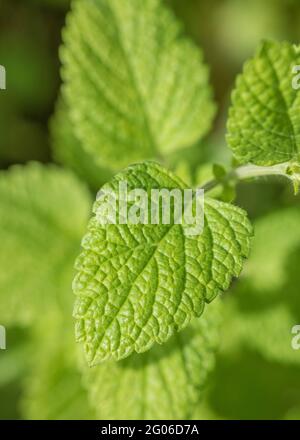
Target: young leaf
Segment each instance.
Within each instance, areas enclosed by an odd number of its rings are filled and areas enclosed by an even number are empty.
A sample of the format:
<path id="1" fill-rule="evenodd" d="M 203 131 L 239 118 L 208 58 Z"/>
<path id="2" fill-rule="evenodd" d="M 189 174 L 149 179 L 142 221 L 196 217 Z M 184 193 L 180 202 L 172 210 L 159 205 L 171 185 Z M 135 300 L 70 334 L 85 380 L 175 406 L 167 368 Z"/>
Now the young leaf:
<path id="1" fill-rule="evenodd" d="M 63 64 L 64 96 L 70 109 L 70 116 L 83 147 L 89 150 L 97 159 L 100 165 L 117 170 L 139 160 L 155 158 L 191 145 L 207 132 L 210 127 L 214 113 L 214 107 L 208 82 L 208 72 L 199 49 L 182 35 L 182 31 L 175 18 L 163 5 L 161 0 L 88 0 L 74 3 L 63 35 L 64 45 L 61 51 L 61 57 Z"/>
<path id="2" fill-rule="evenodd" d="M 210 302 L 222 291 L 228 288 L 233 276 L 238 276 L 242 268 L 243 258 L 248 256 L 251 232 L 251 226 L 244 211 L 232 205 L 206 198 L 204 210 L 204 228 L 200 235 L 188 235 L 185 224 L 176 224 L 172 221 L 168 224 L 101 224 L 95 215 L 90 221 L 87 234 L 82 241 L 83 251 L 76 263 L 77 274 L 73 284 L 74 292 L 77 296 L 74 312 L 76 320 L 76 336 L 78 341 L 83 342 L 88 361 L 92 366 L 108 358 L 123 359 L 134 351 L 143 352 L 150 348 L 154 342 L 163 343 L 175 332 L 184 328 L 194 316 L 201 316 L 205 302 Z M 149 192 L 153 189 L 175 189 L 184 190 L 184 184 L 175 176 L 159 165 L 151 162 L 131 166 L 115 176 L 102 190 L 110 190 L 118 194 L 119 182 L 126 182 L 128 191 L 139 188 Z M 94 214 L 103 206 L 99 199 L 94 206 Z"/>
<path id="3" fill-rule="evenodd" d="M 0 261 L 1 265 L 0 280 L 0 322 L 5 325 L 11 324 L 28 324 L 46 310 L 49 306 L 69 304 L 70 281 L 72 277 L 72 263 L 78 250 L 80 240 L 88 218 L 90 206 L 90 199 L 89 194 L 86 190 L 71 173 L 52 166 L 45 167 L 36 163 L 32 163 L 26 166 L 16 166 L 0 174 L 0 197 L 1 205 L 0 228 L 2 234 L 1 238 Z"/>
<path id="4" fill-rule="evenodd" d="M 50 126 L 52 145 L 54 157 L 57 161 L 67 167 L 71 168 L 81 179 L 89 184 L 92 189 L 96 190 L 107 181 L 111 178 L 111 173 L 105 169 L 99 166 L 94 156 L 84 149 L 75 134 L 73 125 L 70 120 L 68 108 L 62 99 L 60 98 L 57 103 L 55 113 L 50 122 Z"/>
<path id="5" fill-rule="evenodd" d="M 180 333 L 175 334 L 164 346 L 157 345 L 151 350 L 143 354 L 134 354 L 125 360 L 118 362 L 110 361 L 89 369 L 84 361 L 83 372 L 83 378 L 89 394 L 91 403 L 95 409 L 97 417 L 101 419 L 136 419 L 140 420 L 175 419 L 189 419 L 202 397 L 207 377 L 214 365 L 215 351 L 218 345 L 221 304 L 217 299 L 209 308 L 202 319 L 194 319 L 187 329 Z"/>
<path id="6" fill-rule="evenodd" d="M 292 83 L 295 76 L 294 66 L 300 65 L 300 48 L 287 42 L 281 43 L 267 41 L 260 46 L 254 58 L 246 62 L 243 73 L 238 77 L 236 87 L 232 96 L 232 105 L 229 116 L 227 141 L 237 159 L 242 163 L 250 162 L 259 165 L 271 165 L 284 162 L 299 160 L 300 138 L 300 95 L 299 88 Z"/>

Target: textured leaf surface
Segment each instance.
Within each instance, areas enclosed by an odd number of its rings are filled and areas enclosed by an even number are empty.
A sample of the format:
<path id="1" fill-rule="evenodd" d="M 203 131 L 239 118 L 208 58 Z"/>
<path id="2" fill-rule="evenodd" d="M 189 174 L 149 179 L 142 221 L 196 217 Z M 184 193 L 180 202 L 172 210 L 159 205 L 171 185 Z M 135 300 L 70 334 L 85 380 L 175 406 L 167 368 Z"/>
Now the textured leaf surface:
<path id="1" fill-rule="evenodd" d="M 109 358 L 122 359 L 134 351 L 142 352 L 150 348 L 154 342 L 163 343 L 176 331 L 184 328 L 193 317 L 201 315 L 205 302 L 210 302 L 220 292 L 228 288 L 233 276 L 238 276 L 242 268 L 243 258 L 248 255 L 251 231 L 251 226 L 244 211 L 234 206 L 207 198 L 205 201 L 203 233 L 193 236 L 187 235 L 185 225 L 172 224 L 166 225 L 100 224 L 95 215 L 90 221 L 87 234 L 82 241 L 83 251 L 76 263 L 77 274 L 73 286 L 77 298 L 74 312 L 77 340 L 83 342 L 89 363 L 94 364 Z M 103 187 L 117 192 L 119 182 L 127 181 L 128 191 L 137 188 L 143 189 L 149 192 L 152 188 L 184 189 L 184 185 L 178 178 L 155 163 L 148 162 L 132 166 L 120 173 L 108 184 Z M 100 201 L 95 201 L 94 214 L 99 209 Z"/>
<path id="2" fill-rule="evenodd" d="M 300 278 L 299 269 L 300 247 L 300 207 L 293 207 L 267 216 L 256 223 L 255 228 L 255 236 L 251 258 L 245 268 L 243 282 L 238 283 L 225 309 L 227 318 L 225 325 L 228 330 L 229 343 L 234 345 L 234 340 L 240 344 L 249 346 L 257 350 L 267 359 L 283 363 L 300 364 L 300 350 L 293 350 L 291 344 L 293 336 L 292 327 L 300 323 L 300 305 L 299 286 Z"/>
<path id="3" fill-rule="evenodd" d="M 50 125 L 52 145 L 54 156 L 57 161 L 67 167 L 72 169 L 81 179 L 89 184 L 94 190 L 98 190 L 100 186 L 110 179 L 111 173 L 99 166 L 94 156 L 84 149 L 75 134 L 75 131 L 69 116 L 68 108 L 61 98 L 59 99 L 54 116 L 52 117 Z"/>
<path id="4" fill-rule="evenodd" d="M 300 139 L 300 89 L 292 88 L 292 81 L 295 75 L 292 70 L 295 65 L 300 65 L 300 51 L 298 47 L 288 43 L 264 42 L 260 47 L 253 59 L 246 62 L 243 73 L 238 77 L 235 91 L 233 93 L 229 119 L 227 140 L 236 158 L 242 163 L 251 162 L 258 165 L 269 165 L 299 159 Z"/>
<path id="5" fill-rule="evenodd" d="M 192 144 L 207 132 L 210 126 L 214 112 L 208 80 L 208 72 L 203 63 L 201 52 L 189 41 L 183 37 L 181 29 L 173 16 L 162 4 L 161 0 L 91 0 L 73 3 L 73 10 L 68 17 L 67 24 L 63 37 L 65 43 L 61 51 L 61 57 L 63 64 L 64 93 L 70 110 L 70 115 L 82 145 L 96 155 L 100 164 L 110 168 L 119 169 L 139 160 L 154 158 Z"/>
<path id="6" fill-rule="evenodd" d="M 201 319 L 195 319 L 183 332 L 175 334 L 163 347 L 158 345 L 148 352 L 143 354 L 135 354 L 120 362 L 109 361 L 92 368 L 84 367 L 83 374 L 90 397 L 91 404 L 95 407 L 97 418 L 105 419 L 188 419 L 201 398 L 203 394 L 203 390 L 208 374 L 214 366 L 215 351 L 218 344 L 220 316 L 220 300 L 216 300 L 208 309 Z"/>
<path id="7" fill-rule="evenodd" d="M 1 211 L 0 222 L 1 238 L 0 261 L 1 266 L 0 279 L 0 322 L 5 325 L 21 323 L 28 324 L 47 309 L 49 305 L 59 307 L 69 302 L 70 290 L 70 280 L 72 280 L 72 264 L 78 251 L 80 240 L 88 218 L 90 206 L 90 197 L 86 190 L 71 173 L 52 166 L 44 167 L 35 162 L 23 167 L 17 166 L 0 174 L 0 191 Z"/>

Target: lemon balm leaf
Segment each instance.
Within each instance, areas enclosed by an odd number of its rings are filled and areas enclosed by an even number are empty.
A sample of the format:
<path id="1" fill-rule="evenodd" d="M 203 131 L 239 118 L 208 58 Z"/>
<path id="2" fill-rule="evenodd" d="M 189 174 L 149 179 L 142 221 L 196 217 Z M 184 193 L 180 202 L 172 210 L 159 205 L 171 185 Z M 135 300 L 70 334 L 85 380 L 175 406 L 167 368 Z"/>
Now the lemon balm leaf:
<path id="1" fill-rule="evenodd" d="M 73 271 L 73 262 L 78 251 L 80 240 L 88 219 L 90 206 L 90 196 L 84 185 L 79 182 L 72 173 L 53 166 L 43 166 L 37 163 L 32 163 L 25 166 L 14 166 L 8 171 L 1 171 L 0 176 L 0 196 L 1 206 L 0 227 L 2 234 L 0 254 L 0 260 L 2 269 L 0 275 L 0 322 L 5 325 L 30 324 L 42 313 L 50 307 L 61 307 L 70 303 L 71 282 Z"/>
<path id="2" fill-rule="evenodd" d="M 63 35 L 64 44 L 61 53 L 64 97 L 70 110 L 70 116 L 78 137 L 83 147 L 89 150 L 97 159 L 100 165 L 116 170 L 140 160 L 157 158 L 193 144 L 207 132 L 210 127 L 214 113 L 214 106 L 208 81 L 208 71 L 199 48 L 183 36 L 182 29 L 170 11 L 158 0 L 91 0 L 83 2 L 74 2 Z"/>
<path id="3" fill-rule="evenodd" d="M 228 288 L 233 277 L 238 276 L 242 268 L 243 260 L 248 255 L 252 231 L 251 226 L 244 211 L 232 205 L 206 198 L 204 209 L 204 228 L 200 235 L 187 235 L 185 224 L 176 224 L 171 220 L 170 224 L 102 224 L 95 214 L 90 221 L 87 233 L 82 242 L 83 250 L 76 263 L 76 275 L 73 285 L 76 301 L 74 311 L 76 322 L 76 339 L 83 343 L 88 362 L 93 365 L 110 358 L 119 360 L 126 357 L 133 352 L 143 352 L 149 349 L 155 342 L 162 343 L 166 341 L 176 332 L 186 327 L 190 320 L 201 315 L 206 302 L 210 302 L 222 291 Z M 102 190 L 118 191 L 119 182 L 127 182 L 128 191 L 136 188 L 143 189 L 148 193 L 153 189 L 184 189 L 184 184 L 174 175 L 159 165 L 152 162 L 144 162 L 130 167 L 115 176 Z M 102 202 L 98 200 L 93 207 L 96 214 Z"/>
<path id="4" fill-rule="evenodd" d="M 57 162 L 74 171 L 83 181 L 87 182 L 92 189 L 96 190 L 108 180 L 110 179 L 111 173 L 107 170 L 99 166 L 95 157 L 82 147 L 81 143 L 76 136 L 74 128 L 70 119 L 68 109 L 64 101 L 60 98 L 57 103 L 55 113 L 50 122 L 50 126 L 52 146 L 54 157 Z"/>
<path id="5" fill-rule="evenodd" d="M 163 346 L 157 345 L 148 352 L 141 354 L 133 354 L 128 358 L 119 362 L 110 361 L 90 368 L 83 362 L 83 382 L 87 389 L 91 403 L 99 419 L 153 420 L 168 419 L 189 419 L 191 414 L 202 398 L 208 376 L 214 366 L 215 354 L 219 339 L 219 329 L 222 307 L 220 300 L 216 300 L 208 309 L 202 319 L 194 319 L 184 331 L 176 334 Z"/>
<path id="6" fill-rule="evenodd" d="M 267 41 L 261 45 L 252 59 L 246 62 L 243 72 L 237 79 L 236 86 L 232 96 L 232 104 L 229 115 L 227 141 L 238 161 L 242 163 L 250 162 L 254 164 L 267 166 L 283 162 L 299 160 L 300 138 L 300 93 L 299 88 L 293 86 L 293 81 L 295 74 L 293 70 L 294 66 L 300 65 L 300 51 L 299 47 L 286 42 L 281 43 L 277 42 Z"/>

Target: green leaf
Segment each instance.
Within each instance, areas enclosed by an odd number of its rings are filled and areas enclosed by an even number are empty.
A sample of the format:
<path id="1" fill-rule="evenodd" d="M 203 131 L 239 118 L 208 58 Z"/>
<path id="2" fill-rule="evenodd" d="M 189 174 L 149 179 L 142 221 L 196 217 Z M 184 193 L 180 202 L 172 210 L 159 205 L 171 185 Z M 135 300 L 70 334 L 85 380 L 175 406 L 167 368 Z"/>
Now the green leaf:
<path id="1" fill-rule="evenodd" d="M 43 166 L 37 163 L 32 163 L 26 166 L 15 166 L 8 171 L 0 172 L 0 193 L 1 209 L 0 224 L 1 238 L 0 261 L 1 268 L 0 277 L 0 321 L 2 325 L 15 324 L 29 324 L 49 307 L 62 307 L 70 303 L 71 294 L 72 264 L 78 251 L 80 240 L 88 219 L 90 204 L 89 193 L 71 173 L 52 166 Z"/>
<path id="2" fill-rule="evenodd" d="M 197 187 L 202 187 L 210 181 L 214 179 L 215 178 L 213 169 L 213 165 L 210 163 L 204 163 L 197 168 L 196 173 L 195 179 Z"/>
<path id="3" fill-rule="evenodd" d="M 300 404 L 300 393 L 299 378 L 300 370 L 298 366 L 288 365 L 263 359 L 261 355 L 248 347 L 244 345 L 243 349 L 234 353 L 221 352 L 216 361 L 216 367 L 211 382 L 208 399 L 208 406 L 212 411 L 216 419 L 243 420 L 271 420 L 275 419 L 282 420 L 285 416 L 288 410 Z M 223 337 L 227 332 L 227 322 L 222 324 L 224 327 Z"/>
<path id="4" fill-rule="evenodd" d="M 73 170 L 81 179 L 89 184 L 94 190 L 98 190 L 103 184 L 111 178 L 111 173 L 107 170 L 99 166 L 94 156 L 89 152 L 84 149 L 75 134 L 74 128 L 71 122 L 68 109 L 64 101 L 60 98 L 57 103 L 55 113 L 50 122 L 50 126 L 52 145 L 54 157 L 56 161 Z"/>
<path id="5" fill-rule="evenodd" d="M 217 164 L 213 164 L 213 173 L 216 179 L 220 181 L 222 181 L 227 174 L 228 173 L 226 169 L 223 165 Z"/>
<path id="6" fill-rule="evenodd" d="M 9 345 L 5 351 L 1 351 L 0 362 L 0 394 L 1 392 L 1 388 L 23 377 L 28 367 L 28 362 L 30 350 L 31 347 L 27 329 L 20 327 L 10 327 L 6 329 L 6 333 Z"/>
<path id="7" fill-rule="evenodd" d="M 235 89 L 232 96 L 232 105 L 228 122 L 228 130 L 227 141 L 237 159 L 242 163 L 250 162 L 259 165 L 270 165 L 290 161 L 299 161 L 300 137 L 300 95 L 299 88 L 293 88 L 292 83 L 294 78 L 293 67 L 300 64 L 300 48 L 287 42 L 281 43 L 267 41 L 263 43 L 259 48 L 253 59 L 246 62 L 243 73 L 238 77 Z"/>
<path id="8" fill-rule="evenodd" d="M 72 330 L 71 311 L 72 294 L 71 289 L 74 261 L 79 249 L 80 239 L 86 226 L 91 205 L 89 193 L 73 174 L 54 166 L 43 166 L 37 163 L 32 163 L 26 166 L 16 166 L 0 174 L 0 195 L 1 205 L 0 228 L 2 233 L 0 256 L 1 267 L 0 282 L 0 324 L 23 324 L 15 338 L 12 326 L 7 328 L 7 349 L 0 357 L 0 385 L 21 377 L 25 389 L 24 396 L 23 415 L 28 418 L 54 419 L 61 418 L 91 418 L 85 390 L 81 387 L 81 376 L 76 364 L 76 346 Z"/>
<path id="9" fill-rule="evenodd" d="M 233 276 L 238 276 L 242 268 L 243 258 L 248 255 L 251 235 L 251 226 L 244 211 L 232 205 L 206 198 L 204 210 L 204 228 L 200 235 L 188 235 L 186 225 L 161 223 L 157 225 L 146 224 L 100 224 L 95 215 L 90 221 L 87 234 L 82 241 L 83 250 L 76 264 L 77 275 L 72 286 L 77 297 L 74 312 L 76 320 L 76 336 L 78 341 L 83 342 L 88 361 L 91 366 L 109 358 L 123 359 L 134 351 L 143 352 L 150 348 L 154 342 L 163 343 L 173 334 L 187 326 L 191 319 L 202 314 L 205 302 L 210 302 L 222 291 L 228 288 Z M 149 193 L 152 189 L 185 189 L 184 184 L 174 175 L 156 163 L 147 162 L 132 166 L 115 176 L 113 180 L 101 189 L 118 192 L 119 182 L 127 182 L 128 192 L 139 187 Z M 103 204 L 99 199 L 94 206 L 94 214 Z"/>
<path id="10" fill-rule="evenodd" d="M 231 347 L 239 344 L 257 350 L 264 358 L 281 363 L 300 365 L 300 351 L 292 348 L 292 328 L 300 323 L 300 309 L 299 286 L 300 278 L 299 269 L 300 247 L 300 212 L 299 207 L 293 207 L 270 214 L 255 223 L 255 237 L 251 254 L 251 258 L 245 268 L 243 282 L 237 284 L 225 307 L 227 319 L 224 324 L 227 330 L 228 343 Z"/>
<path id="11" fill-rule="evenodd" d="M 181 180 L 189 184 L 190 185 L 192 185 L 192 172 L 191 167 L 188 161 L 184 159 L 183 159 L 177 163 L 175 167 L 174 172 Z"/>
<path id="12" fill-rule="evenodd" d="M 300 366 L 300 355 L 299 350 L 292 349 L 292 340 L 295 334 L 292 334 L 292 328 L 300 323 L 286 305 L 280 304 L 271 305 L 267 308 L 260 311 L 246 313 L 245 309 L 242 314 L 237 306 L 233 305 L 227 313 L 230 321 L 230 327 L 228 327 L 229 334 L 235 333 L 235 339 L 239 346 L 245 345 L 257 351 L 266 359 L 270 361 L 275 361 L 282 364 L 294 364 Z M 235 292 L 240 295 L 241 293 Z"/>
<path id="13" fill-rule="evenodd" d="M 96 409 L 96 414 L 99 419 L 136 419 L 140 420 L 149 419 L 155 420 L 166 419 L 189 419 L 193 411 L 202 397 L 208 374 L 214 366 L 215 352 L 219 339 L 219 327 L 221 314 L 220 301 L 216 300 L 209 308 L 202 319 L 194 319 L 187 329 L 180 333 L 175 334 L 164 346 L 157 345 L 147 353 L 141 354 L 134 354 L 125 360 L 118 362 L 110 361 L 89 369 L 84 361 L 83 372 L 83 378 L 89 393 L 92 406 Z"/>
<path id="14" fill-rule="evenodd" d="M 63 90 L 70 112 L 70 116 L 76 130 L 76 134 L 82 145 L 96 157 L 100 165 L 117 170 L 139 160 L 157 158 L 193 144 L 207 132 L 210 127 L 214 113 L 214 106 L 208 81 L 208 72 L 199 49 L 182 35 L 182 31 L 175 18 L 163 5 L 160 0 L 95 0 L 83 2 L 74 2 L 72 11 L 68 17 L 66 28 L 63 34 L 64 45 L 61 50 L 62 72 L 65 84 Z"/>
<path id="15" fill-rule="evenodd" d="M 82 384 L 81 374 L 77 366 L 77 352 L 73 334 L 71 319 L 67 316 L 68 311 L 67 307 L 61 315 L 52 310 L 48 311 L 33 324 L 31 337 L 33 349 L 30 358 L 30 370 L 24 381 L 24 391 L 21 400 L 21 406 L 23 417 L 27 419 L 58 420 L 94 419 L 95 415 L 88 402 L 88 396 Z"/>

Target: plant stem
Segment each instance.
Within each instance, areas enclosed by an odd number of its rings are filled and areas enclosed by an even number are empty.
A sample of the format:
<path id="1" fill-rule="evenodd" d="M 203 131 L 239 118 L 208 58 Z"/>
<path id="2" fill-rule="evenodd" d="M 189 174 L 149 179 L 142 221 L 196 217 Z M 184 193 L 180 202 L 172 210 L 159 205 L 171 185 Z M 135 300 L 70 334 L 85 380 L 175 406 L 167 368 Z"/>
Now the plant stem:
<path id="1" fill-rule="evenodd" d="M 206 183 L 202 188 L 205 192 L 209 192 L 218 186 L 224 184 L 231 182 L 237 182 L 253 178 L 268 176 L 282 176 L 287 178 L 293 181 L 293 176 L 287 172 L 292 165 L 288 162 L 276 165 L 272 166 L 265 166 L 247 165 L 236 168 L 232 170 L 220 180 L 218 179 L 214 179 Z"/>

